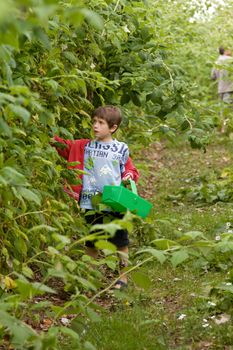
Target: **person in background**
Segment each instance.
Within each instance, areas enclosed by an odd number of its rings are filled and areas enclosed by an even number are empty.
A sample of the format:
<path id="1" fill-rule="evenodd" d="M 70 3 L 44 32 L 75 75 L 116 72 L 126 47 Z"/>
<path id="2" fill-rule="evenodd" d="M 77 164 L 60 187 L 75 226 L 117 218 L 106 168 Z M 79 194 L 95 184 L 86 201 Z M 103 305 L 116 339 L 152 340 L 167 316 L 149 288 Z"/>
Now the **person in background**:
<path id="1" fill-rule="evenodd" d="M 219 57 L 215 63 L 215 67 L 212 69 L 211 76 L 212 80 L 217 80 L 218 82 L 218 92 L 220 99 L 224 102 L 228 103 L 232 103 L 233 101 L 233 78 L 229 76 L 229 71 L 228 71 L 233 62 L 232 58 L 232 54 L 230 50 L 226 50 L 221 47 L 219 49 L 219 53 L 220 53 Z"/>
<path id="2" fill-rule="evenodd" d="M 233 103 L 233 75 L 231 78 L 230 72 L 233 68 L 233 64 L 232 54 L 231 50 L 225 50 L 222 46 L 219 49 L 219 56 L 216 62 L 214 67 L 211 72 L 211 76 L 212 80 L 218 80 L 218 94 L 221 101 L 225 103 L 227 107 Z M 229 119 L 224 117 L 224 110 L 222 109 L 220 113 L 220 119 L 222 119 L 221 126 L 221 132 L 224 133 L 226 128 L 227 122 Z"/>
<path id="3" fill-rule="evenodd" d="M 222 55 L 224 55 L 224 51 L 225 51 L 223 46 L 220 46 L 219 49 L 219 53 L 220 57 Z"/>
<path id="4" fill-rule="evenodd" d="M 138 171 L 135 167 L 129 155 L 129 150 L 127 144 L 114 139 L 113 135 L 119 127 L 122 121 L 122 117 L 120 109 L 111 105 L 98 107 L 93 113 L 92 118 L 92 123 L 94 135 L 94 139 L 65 140 L 57 136 L 53 139 L 59 144 L 63 144 L 62 148 L 55 146 L 59 154 L 69 162 L 78 162 L 80 163 L 72 167 L 85 171 L 80 176 L 83 184 L 64 189 L 68 194 L 78 200 L 81 208 L 85 209 L 86 212 L 95 210 L 96 209 L 92 202 L 92 198 L 97 194 L 103 192 L 104 185 L 120 185 L 122 181 L 126 181 L 131 179 L 137 182 L 139 175 Z M 128 233 L 124 228 L 116 231 L 115 236 L 107 239 L 116 246 L 120 256 L 121 266 L 125 267 L 128 263 L 128 248 L 129 244 Z M 107 217 L 112 220 L 122 218 L 122 214 L 107 210 L 101 212 L 89 213 L 86 217 L 87 224 L 101 224 L 105 222 Z M 94 241 L 86 241 L 86 250 L 87 254 L 95 258 L 99 255 Z M 120 273 L 120 276 L 115 285 L 115 289 L 120 289 L 127 286 L 127 277 L 124 273 Z"/>

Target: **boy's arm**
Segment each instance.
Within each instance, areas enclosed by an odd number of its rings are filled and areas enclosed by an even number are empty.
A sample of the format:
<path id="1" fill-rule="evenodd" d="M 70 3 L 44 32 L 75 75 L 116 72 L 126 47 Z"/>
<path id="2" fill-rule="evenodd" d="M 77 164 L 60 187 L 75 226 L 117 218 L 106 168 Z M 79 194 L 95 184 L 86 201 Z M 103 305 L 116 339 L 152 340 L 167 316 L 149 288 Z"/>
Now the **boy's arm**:
<path id="1" fill-rule="evenodd" d="M 219 77 L 219 71 L 215 68 L 213 68 L 211 72 L 211 79 L 213 80 L 217 80 Z"/>
<path id="2" fill-rule="evenodd" d="M 56 148 L 57 152 L 64 158 L 68 160 L 69 155 L 71 147 L 74 143 L 74 141 L 72 140 L 65 140 L 61 138 L 56 135 L 55 135 L 51 144 L 52 146 Z"/>
<path id="3" fill-rule="evenodd" d="M 131 158 L 129 157 L 125 165 L 125 170 L 122 175 L 122 180 L 124 181 L 130 179 L 135 180 L 133 181 L 137 182 L 139 178 L 139 173 L 135 166 L 134 165 Z"/>

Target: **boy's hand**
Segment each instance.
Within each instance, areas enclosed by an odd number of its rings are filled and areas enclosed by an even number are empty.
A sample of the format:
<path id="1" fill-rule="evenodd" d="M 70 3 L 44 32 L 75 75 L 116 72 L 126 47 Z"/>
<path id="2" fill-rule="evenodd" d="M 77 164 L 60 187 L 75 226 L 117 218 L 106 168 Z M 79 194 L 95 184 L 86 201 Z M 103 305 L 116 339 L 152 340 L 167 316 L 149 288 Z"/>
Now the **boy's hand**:
<path id="1" fill-rule="evenodd" d="M 132 175 L 131 174 L 127 174 L 122 178 L 122 183 L 123 181 L 126 185 L 129 181 L 129 180 L 133 180 Z"/>

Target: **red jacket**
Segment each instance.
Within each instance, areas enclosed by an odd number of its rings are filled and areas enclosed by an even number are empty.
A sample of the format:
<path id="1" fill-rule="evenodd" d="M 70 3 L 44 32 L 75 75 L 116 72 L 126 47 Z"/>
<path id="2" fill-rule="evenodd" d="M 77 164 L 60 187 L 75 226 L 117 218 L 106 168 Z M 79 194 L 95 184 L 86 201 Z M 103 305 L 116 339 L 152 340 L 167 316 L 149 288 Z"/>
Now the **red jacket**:
<path id="1" fill-rule="evenodd" d="M 67 163 L 76 162 L 80 163 L 74 166 L 69 166 L 69 168 L 73 168 L 81 170 L 84 170 L 84 151 L 86 144 L 90 141 L 89 139 L 69 140 L 65 140 L 55 135 L 54 140 L 67 146 L 63 149 L 55 146 L 59 154 L 69 162 Z M 139 175 L 138 171 L 135 167 L 130 157 L 129 157 L 125 165 L 125 170 L 123 174 L 122 173 L 122 178 L 127 175 L 131 175 L 132 179 L 136 182 L 138 181 Z M 71 196 L 78 200 L 82 189 L 82 184 L 78 185 L 71 185 L 72 191 L 65 187 L 64 190 Z M 79 174 L 79 178 L 82 180 L 83 174 Z"/>

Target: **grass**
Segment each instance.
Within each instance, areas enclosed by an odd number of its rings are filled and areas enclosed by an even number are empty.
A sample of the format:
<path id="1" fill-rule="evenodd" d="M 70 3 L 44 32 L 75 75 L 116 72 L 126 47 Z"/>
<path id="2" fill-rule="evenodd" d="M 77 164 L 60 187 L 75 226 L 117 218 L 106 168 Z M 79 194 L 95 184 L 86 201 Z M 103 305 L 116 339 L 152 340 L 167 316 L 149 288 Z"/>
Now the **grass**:
<path id="1" fill-rule="evenodd" d="M 213 278 L 221 280 L 221 274 L 217 273 L 200 274 L 198 270 L 192 270 L 192 275 L 190 272 L 190 267 L 173 269 L 168 265 L 162 267 L 154 264 L 150 264 L 142 269 L 149 274 L 152 282 L 152 287 L 146 291 L 131 287 L 125 296 L 121 297 L 121 300 L 117 299 L 117 303 L 113 309 L 103 316 L 100 322 L 89 324 L 83 339 L 91 342 L 99 350 L 103 350 L 134 349 L 139 350 L 143 349 L 147 350 L 158 349 L 164 350 L 171 349 L 202 349 L 198 346 L 202 341 L 211 343 L 210 328 L 204 328 L 206 318 L 210 323 L 209 318 L 212 315 L 204 285 L 208 286 L 208 282 L 211 282 Z M 221 344 L 223 335 L 220 333 L 218 338 L 214 346 L 217 346 L 217 341 Z M 210 349 L 218 349 L 218 347 L 210 347 Z M 211 327 L 215 327 L 212 321 Z"/>
<path id="2" fill-rule="evenodd" d="M 106 302 L 102 318 L 96 322 L 88 322 L 80 333 L 83 344 L 82 349 L 115 350 L 205 350 L 229 350 L 233 349 L 233 324 L 231 318 L 227 323 L 217 324 L 216 319 L 225 313 L 232 315 L 233 300 L 224 307 L 224 303 L 213 304 L 214 296 L 211 300 L 209 292 L 214 283 L 225 281 L 227 272 L 217 266 L 199 266 L 194 259 L 175 268 L 168 262 L 161 265 L 156 261 L 152 261 L 141 267 L 139 271 L 151 278 L 151 285 L 147 290 L 140 289 L 131 282 L 126 292 L 116 294 L 111 300 L 111 304 L 107 303 L 109 296 L 102 297 Z M 193 150 L 181 141 L 177 146 L 168 145 L 160 151 L 159 158 L 153 159 L 154 154 L 148 154 L 147 158 L 154 160 L 149 164 L 146 178 L 143 180 L 144 185 L 140 192 L 149 199 L 154 201 L 154 206 L 150 221 L 144 226 L 147 230 L 132 238 L 132 254 L 140 247 L 147 244 L 154 239 L 164 237 L 168 239 L 175 239 L 186 232 L 191 231 L 201 231 L 210 239 L 214 239 L 217 234 L 224 231 L 227 222 L 232 222 L 233 203 L 218 203 L 209 205 L 205 203 L 188 202 L 184 199 L 178 199 L 168 200 L 168 196 L 176 193 L 182 187 L 192 186 L 199 177 L 222 169 L 231 165 L 231 155 L 232 143 L 223 139 L 210 145 L 206 153 L 198 150 Z M 145 183 L 149 184 L 146 189 Z"/>

